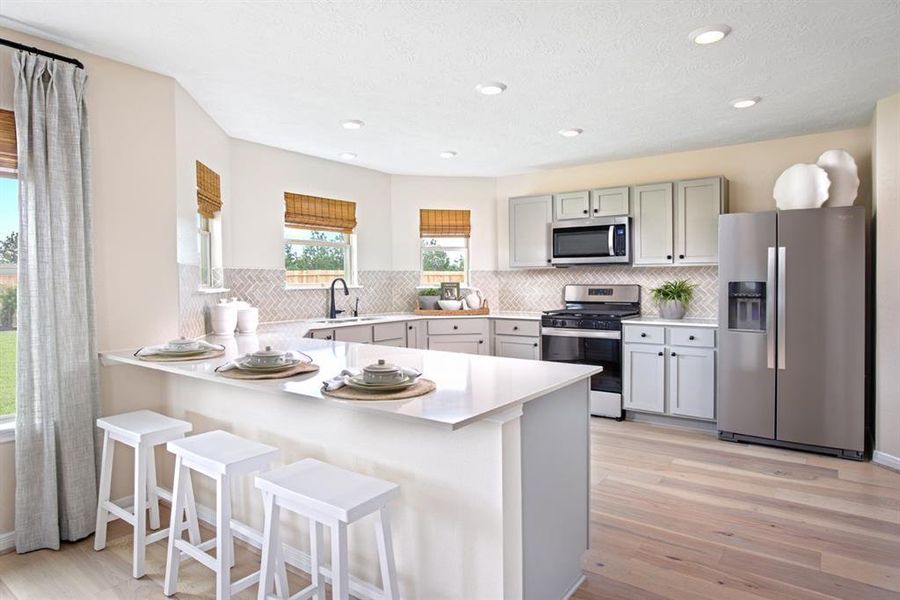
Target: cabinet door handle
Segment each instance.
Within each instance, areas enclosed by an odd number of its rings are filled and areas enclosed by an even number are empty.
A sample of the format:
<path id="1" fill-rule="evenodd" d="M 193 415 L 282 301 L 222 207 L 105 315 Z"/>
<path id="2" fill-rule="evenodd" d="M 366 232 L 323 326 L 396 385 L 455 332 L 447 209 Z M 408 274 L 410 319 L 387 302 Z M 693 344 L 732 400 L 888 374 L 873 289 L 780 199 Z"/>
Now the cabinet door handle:
<path id="1" fill-rule="evenodd" d="M 689 340 L 695 340 L 695 336 L 694 335 L 690 335 L 689 338 Z"/>
<path id="2" fill-rule="evenodd" d="M 410 330 L 413 330 L 413 326 L 409 325 L 411 326 L 408 326 L 409 331 Z"/>
<path id="3" fill-rule="evenodd" d="M 538 343 L 534 343 L 533 346 L 534 347 L 538 347 Z"/>
<path id="4" fill-rule="evenodd" d="M 658 351 L 658 356 L 663 356 L 664 354 L 661 350 L 659 353 Z"/>
<path id="5" fill-rule="evenodd" d="M 672 255 L 667 255 L 666 258 L 668 260 L 672 260 Z"/>
<path id="6" fill-rule="evenodd" d="M 593 211 L 594 213 L 598 213 L 599 211 L 599 209 L 598 208 L 594 208 Z"/>
<path id="7" fill-rule="evenodd" d="M 645 332 L 642 332 L 640 335 L 640 337 L 644 338 L 648 336 L 647 335 Z"/>
<path id="8" fill-rule="evenodd" d="M 686 257 L 682 254 L 679 254 L 678 258 L 680 259 L 684 259 Z"/>
<path id="9" fill-rule="evenodd" d="M 674 352 L 672 352 L 671 355 L 672 357 L 676 357 L 678 355 Z"/>
<path id="10" fill-rule="evenodd" d="M 586 209 L 584 209 L 583 212 L 583 214 L 588 214 L 588 210 Z"/>
<path id="11" fill-rule="evenodd" d="M 479 344 L 483 344 L 484 343 L 483 340 L 479 340 L 478 342 Z"/>
<path id="12" fill-rule="evenodd" d="M 454 325 L 453 328 L 454 330 L 458 330 L 458 326 Z"/>
<path id="13" fill-rule="evenodd" d="M 547 262 L 549 265 L 552 261 L 553 260 L 548 258 L 547 261 Z"/>
<path id="14" fill-rule="evenodd" d="M 518 326 L 514 326 L 513 329 L 515 331 L 517 331 L 518 330 Z"/>
<path id="15" fill-rule="evenodd" d="M 331 340 L 332 339 L 332 335 L 328 335 L 324 338 L 327 340 Z"/>

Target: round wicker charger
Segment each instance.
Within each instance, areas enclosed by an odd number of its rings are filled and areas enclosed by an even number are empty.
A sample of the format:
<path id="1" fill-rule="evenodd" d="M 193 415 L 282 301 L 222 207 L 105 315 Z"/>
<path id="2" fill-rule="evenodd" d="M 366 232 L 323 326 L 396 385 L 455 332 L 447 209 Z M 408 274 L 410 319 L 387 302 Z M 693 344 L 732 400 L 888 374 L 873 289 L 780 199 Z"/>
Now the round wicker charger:
<path id="1" fill-rule="evenodd" d="M 338 389 L 330 391 L 322 388 L 322 394 L 329 397 L 346 400 L 363 401 L 379 401 L 402 400 L 424 395 L 436 390 L 436 384 L 430 379 L 420 378 L 417 382 L 408 388 L 395 392 L 381 393 L 369 392 L 352 388 L 346 385 Z"/>
<path id="2" fill-rule="evenodd" d="M 223 371 L 216 372 L 223 377 L 242 380 L 261 380 L 282 379 L 292 377 L 297 375 L 318 372 L 319 366 L 310 362 L 303 362 L 291 368 L 282 371 L 270 372 L 253 372 L 234 368 Z"/>
<path id="3" fill-rule="evenodd" d="M 187 357 L 182 357 L 156 354 L 146 355 L 140 355 L 136 353 L 135 356 L 141 360 L 151 362 L 181 362 L 206 360 L 223 356 L 225 353 L 225 349 L 211 349 L 203 353 Z"/>

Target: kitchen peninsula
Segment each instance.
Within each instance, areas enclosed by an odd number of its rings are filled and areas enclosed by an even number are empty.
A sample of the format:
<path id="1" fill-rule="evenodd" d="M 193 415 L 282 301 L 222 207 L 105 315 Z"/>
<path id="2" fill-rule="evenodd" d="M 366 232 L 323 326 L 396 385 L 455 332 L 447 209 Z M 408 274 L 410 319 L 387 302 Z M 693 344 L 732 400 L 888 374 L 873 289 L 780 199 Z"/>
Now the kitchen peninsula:
<path id="1" fill-rule="evenodd" d="M 163 398 L 146 398 L 147 407 L 192 422 L 195 433 L 221 429 L 280 448 L 282 464 L 311 457 L 400 484 L 401 493 L 393 505 L 394 544 L 401 598 L 564 598 L 582 581 L 581 557 L 588 544 L 589 500 L 589 379 L 599 367 L 308 339 L 308 326 L 299 323 L 263 326 L 257 335 L 231 337 L 224 357 L 207 361 L 167 363 L 141 361 L 133 356 L 133 350 L 102 353 L 102 364 L 124 370 L 149 369 L 159 374 Z M 321 382 L 348 367 L 361 367 L 380 359 L 420 370 L 437 384 L 436 392 L 408 400 L 377 402 L 338 401 L 321 395 Z M 305 352 L 322 368 L 318 373 L 284 380 L 254 381 L 228 379 L 214 373 L 215 367 L 244 352 L 266 345 Z M 375 596 L 367 582 L 377 582 L 378 567 L 374 534 L 367 522 L 350 528 L 351 593 L 362 599 Z M 260 530 L 264 509 L 249 477 L 233 495 L 235 518 Z M 306 524 L 294 518 L 286 531 L 288 562 L 306 566 Z M 212 488 L 198 479 L 195 483 L 199 505 L 212 505 Z M 159 456 L 163 481 L 170 481 L 171 460 Z"/>

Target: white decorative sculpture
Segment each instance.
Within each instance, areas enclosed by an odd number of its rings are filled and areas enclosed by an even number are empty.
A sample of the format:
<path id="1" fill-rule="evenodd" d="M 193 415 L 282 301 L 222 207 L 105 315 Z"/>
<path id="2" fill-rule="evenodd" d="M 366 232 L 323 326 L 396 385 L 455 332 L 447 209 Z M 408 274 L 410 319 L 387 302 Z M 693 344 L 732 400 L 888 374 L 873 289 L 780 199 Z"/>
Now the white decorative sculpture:
<path id="1" fill-rule="evenodd" d="M 833 149 L 825 152 L 818 158 L 817 165 L 826 171 L 831 183 L 827 205 L 832 207 L 843 206 L 852 206 L 857 196 L 860 181 L 858 175 L 858 169 L 854 158 L 846 151 L 842 149 Z"/>
<path id="2" fill-rule="evenodd" d="M 784 171 L 776 181 L 773 192 L 777 208 L 782 210 L 795 209 L 818 208 L 827 200 L 830 183 L 828 175 L 824 169 L 816 165 L 802 163 L 793 165 Z"/>

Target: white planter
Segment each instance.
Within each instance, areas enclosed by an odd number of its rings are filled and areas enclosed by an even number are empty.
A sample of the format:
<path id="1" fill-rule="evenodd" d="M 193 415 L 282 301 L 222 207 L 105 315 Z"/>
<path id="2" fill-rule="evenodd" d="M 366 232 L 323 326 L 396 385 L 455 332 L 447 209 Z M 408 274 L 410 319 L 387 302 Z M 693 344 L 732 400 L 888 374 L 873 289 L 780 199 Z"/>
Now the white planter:
<path id="1" fill-rule="evenodd" d="M 667 300 L 659 303 L 660 314 L 663 319 L 669 319 L 676 320 L 681 319 L 684 317 L 686 310 L 684 304 L 676 300 Z"/>

